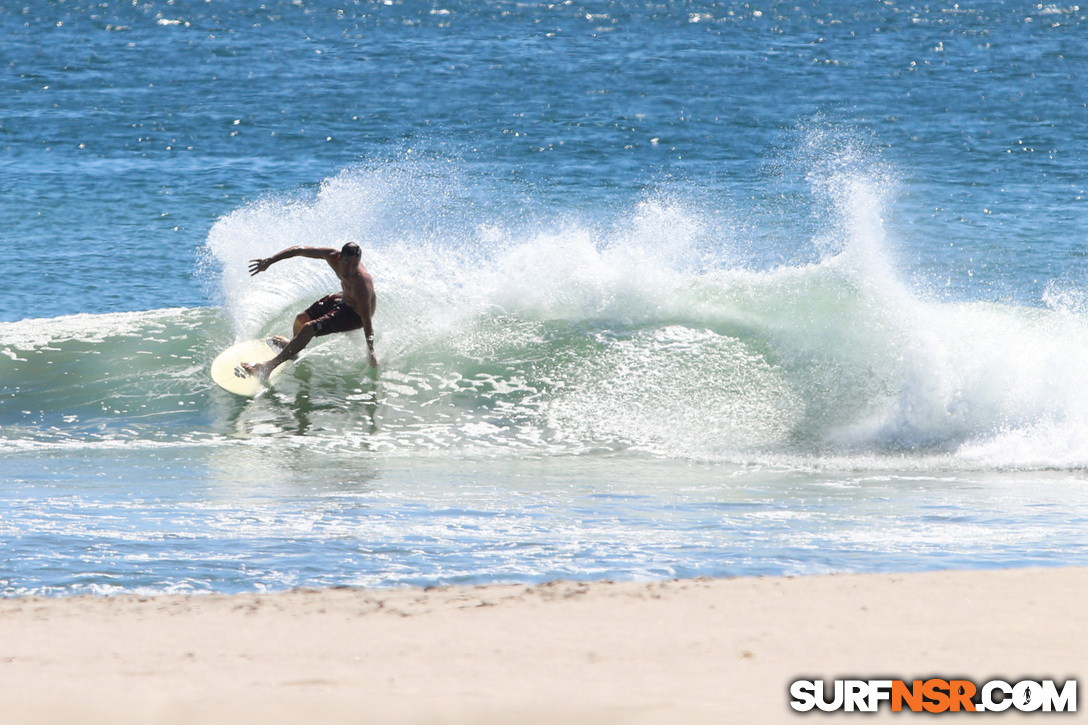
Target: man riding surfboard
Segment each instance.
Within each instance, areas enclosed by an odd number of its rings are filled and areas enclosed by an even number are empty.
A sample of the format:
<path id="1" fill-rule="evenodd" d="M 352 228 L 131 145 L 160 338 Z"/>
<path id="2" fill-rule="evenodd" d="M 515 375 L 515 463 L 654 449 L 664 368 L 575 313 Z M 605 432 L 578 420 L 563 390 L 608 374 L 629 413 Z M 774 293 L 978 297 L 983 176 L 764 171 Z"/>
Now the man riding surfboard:
<path id="1" fill-rule="evenodd" d="M 251 260 L 249 267 L 250 274 L 254 276 L 266 270 L 274 263 L 293 257 L 301 257 L 326 260 L 341 282 L 342 290 L 324 297 L 295 317 L 292 340 L 287 341 L 279 354 L 270 361 L 262 363 L 243 363 L 242 367 L 248 372 L 266 378 L 279 365 L 297 355 L 315 337 L 363 328 L 366 338 L 370 365 L 376 366 L 372 320 L 376 307 L 376 300 L 372 278 L 361 262 L 361 250 L 357 244 L 349 242 L 340 249 L 296 246 L 284 250 L 270 257 Z"/>

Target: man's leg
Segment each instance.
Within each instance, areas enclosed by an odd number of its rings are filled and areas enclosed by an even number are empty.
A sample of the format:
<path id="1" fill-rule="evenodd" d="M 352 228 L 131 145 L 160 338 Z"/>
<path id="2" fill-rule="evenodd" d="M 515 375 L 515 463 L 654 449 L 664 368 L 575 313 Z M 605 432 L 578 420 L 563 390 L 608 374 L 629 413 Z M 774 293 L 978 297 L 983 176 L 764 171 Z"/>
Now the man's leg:
<path id="1" fill-rule="evenodd" d="M 306 313 L 301 313 L 295 317 L 293 328 L 293 336 L 297 336 L 305 324 L 312 320 Z M 289 338 L 277 335 L 270 338 L 276 345 L 282 349 L 286 347 L 291 341 Z"/>
<path id="2" fill-rule="evenodd" d="M 280 352 L 277 356 L 268 362 L 260 363 L 242 363 L 241 365 L 247 372 L 267 378 L 275 368 L 295 356 L 305 348 L 316 335 L 316 324 L 312 321 L 307 321 L 301 325 L 297 325 L 298 319 L 296 317 L 296 326 L 297 332 L 295 336 Z M 305 316 L 299 314 L 300 318 Z"/>
<path id="3" fill-rule="evenodd" d="M 295 317 L 292 336 L 297 336 L 305 324 L 312 320 L 306 313 L 301 313 Z M 292 340 L 284 336 L 277 335 L 269 339 L 282 349 L 286 347 Z"/>
<path id="4" fill-rule="evenodd" d="M 304 312 L 296 316 L 293 328 L 293 335 L 297 337 L 304 325 L 312 321 L 310 317 Z"/>

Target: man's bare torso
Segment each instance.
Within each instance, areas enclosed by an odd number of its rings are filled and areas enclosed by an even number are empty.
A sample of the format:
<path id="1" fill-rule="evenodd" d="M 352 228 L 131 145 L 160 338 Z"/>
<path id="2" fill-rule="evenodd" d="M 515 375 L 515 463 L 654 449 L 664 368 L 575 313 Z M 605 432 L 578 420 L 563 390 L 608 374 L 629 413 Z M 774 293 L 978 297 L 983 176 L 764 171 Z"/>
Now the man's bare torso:
<path id="1" fill-rule="evenodd" d="M 361 262 L 346 274 L 341 271 L 340 260 L 338 256 L 336 260 L 328 259 L 328 264 L 332 267 L 341 283 L 344 302 L 350 306 L 362 317 L 368 318 L 374 314 L 376 306 L 376 298 L 371 276 L 363 266 Z"/>

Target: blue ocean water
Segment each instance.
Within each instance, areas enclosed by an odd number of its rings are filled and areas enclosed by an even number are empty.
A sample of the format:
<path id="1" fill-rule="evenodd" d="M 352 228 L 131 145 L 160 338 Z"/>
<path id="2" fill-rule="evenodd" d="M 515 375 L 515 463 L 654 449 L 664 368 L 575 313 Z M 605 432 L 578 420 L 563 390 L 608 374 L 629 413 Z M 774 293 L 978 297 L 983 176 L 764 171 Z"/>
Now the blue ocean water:
<path id="1" fill-rule="evenodd" d="M 1088 13 L 1077 5 L 999 2 L 436 2 L 203 2 L 65 2 L 0 7 L 0 364 L 0 593 L 266 591 L 296 586 L 647 578 L 1088 564 L 1088 245 Z M 337 285 L 315 261 L 289 260 L 252 279 L 245 262 L 295 244 L 336 246 L 356 240 L 377 285 L 377 372 L 367 369 L 362 341 L 351 334 L 316 344 L 264 396 L 247 402 L 219 390 L 207 376 L 211 359 L 234 340 L 287 331 L 296 312 Z"/>

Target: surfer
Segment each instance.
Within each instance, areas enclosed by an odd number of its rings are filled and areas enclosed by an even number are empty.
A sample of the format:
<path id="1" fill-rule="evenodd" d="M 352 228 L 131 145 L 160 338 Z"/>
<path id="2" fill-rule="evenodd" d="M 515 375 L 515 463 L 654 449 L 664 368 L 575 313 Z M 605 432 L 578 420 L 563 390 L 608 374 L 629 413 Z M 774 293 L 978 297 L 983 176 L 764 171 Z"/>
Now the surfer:
<path id="1" fill-rule="evenodd" d="M 264 363 L 241 363 L 247 372 L 266 378 L 276 367 L 297 355 L 315 337 L 363 328 L 365 334 L 370 365 L 377 366 L 374 350 L 374 334 L 371 320 L 377 306 L 372 278 L 361 262 L 361 250 L 357 244 L 349 242 L 340 249 L 296 246 L 284 250 L 270 257 L 251 260 L 249 267 L 250 274 L 254 276 L 266 270 L 274 263 L 293 257 L 301 257 L 325 260 L 335 272 L 342 285 L 342 291 L 331 294 L 316 302 L 294 318 L 293 339 L 276 338 L 285 346 L 276 357 Z"/>

